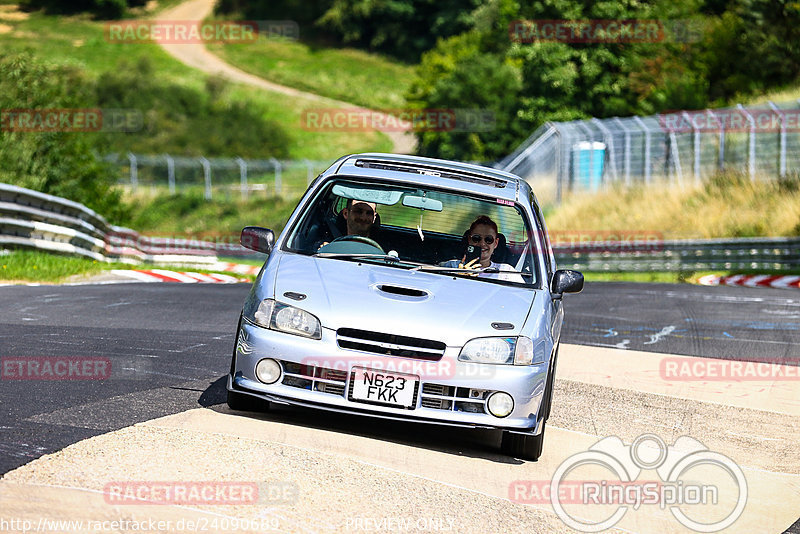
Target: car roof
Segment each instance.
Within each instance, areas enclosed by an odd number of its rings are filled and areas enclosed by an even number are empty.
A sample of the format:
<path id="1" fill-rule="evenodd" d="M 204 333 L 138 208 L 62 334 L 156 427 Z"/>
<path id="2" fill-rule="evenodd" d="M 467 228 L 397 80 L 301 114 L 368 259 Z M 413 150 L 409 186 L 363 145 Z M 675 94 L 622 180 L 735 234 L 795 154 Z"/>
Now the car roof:
<path id="1" fill-rule="evenodd" d="M 466 163 L 416 156 L 380 153 L 363 153 L 350 155 L 339 159 L 325 174 L 329 174 L 383 178 L 420 185 L 441 186 L 462 191 L 494 196 L 509 200 L 519 200 L 520 189 L 529 190 L 528 184 L 516 175 L 488 167 Z M 527 190 L 522 194 L 527 196 Z"/>

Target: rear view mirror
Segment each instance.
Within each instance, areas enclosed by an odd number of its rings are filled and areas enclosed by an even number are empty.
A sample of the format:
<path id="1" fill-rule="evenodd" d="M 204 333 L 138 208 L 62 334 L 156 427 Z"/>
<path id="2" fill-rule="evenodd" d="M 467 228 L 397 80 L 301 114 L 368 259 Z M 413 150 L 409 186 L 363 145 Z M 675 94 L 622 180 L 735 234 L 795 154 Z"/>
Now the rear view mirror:
<path id="1" fill-rule="evenodd" d="M 243 247 L 262 253 L 269 254 L 274 246 L 275 236 L 273 230 L 255 226 L 248 226 L 242 230 L 240 242 Z"/>
<path id="2" fill-rule="evenodd" d="M 371 188 L 370 186 L 354 184 L 350 185 L 337 184 L 333 186 L 332 191 L 335 195 L 350 199 L 385 205 L 393 205 L 397 203 L 402 195 L 402 191 L 387 190 Z"/>
<path id="3" fill-rule="evenodd" d="M 407 195 L 403 197 L 402 204 L 403 206 L 432 211 L 441 212 L 443 208 L 443 205 L 441 201 L 423 196 L 415 196 Z"/>
<path id="4" fill-rule="evenodd" d="M 582 273 L 572 270 L 557 270 L 553 276 L 551 287 L 551 293 L 554 299 L 560 299 L 563 295 L 563 293 L 578 293 L 583 289 L 584 283 L 584 277 Z"/>

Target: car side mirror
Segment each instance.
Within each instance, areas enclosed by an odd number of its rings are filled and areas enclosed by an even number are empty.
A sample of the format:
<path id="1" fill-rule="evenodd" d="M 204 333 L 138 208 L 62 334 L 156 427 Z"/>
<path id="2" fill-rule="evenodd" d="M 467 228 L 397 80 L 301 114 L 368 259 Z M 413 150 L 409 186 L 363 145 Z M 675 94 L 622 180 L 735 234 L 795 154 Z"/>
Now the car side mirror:
<path id="1" fill-rule="evenodd" d="M 582 273 L 572 270 L 557 270 L 553 276 L 551 286 L 551 293 L 554 299 L 561 299 L 564 293 L 578 293 L 584 288 L 584 277 Z"/>
<path id="2" fill-rule="evenodd" d="M 243 247 L 262 253 L 269 254 L 274 246 L 275 236 L 273 230 L 255 226 L 249 226 L 242 229 L 240 242 Z"/>

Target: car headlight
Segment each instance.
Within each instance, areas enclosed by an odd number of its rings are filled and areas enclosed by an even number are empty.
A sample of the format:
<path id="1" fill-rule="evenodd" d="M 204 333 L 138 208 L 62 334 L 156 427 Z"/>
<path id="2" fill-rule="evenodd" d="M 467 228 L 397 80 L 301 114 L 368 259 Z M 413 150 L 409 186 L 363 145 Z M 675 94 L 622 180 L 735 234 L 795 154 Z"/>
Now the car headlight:
<path id="1" fill-rule="evenodd" d="M 516 342 L 516 338 L 507 338 L 491 337 L 489 338 L 479 338 L 473 339 L 467 342 L 462 349 L 459 356 L 459 360 L 464 361 L 480 363 L 505 364 L 513 363 L 514 349 Z"/>
<path id="2" fill-rule="evenodd" d="M 531 339 L 521 335 L 517 340 L 514 357 L 514 365 L 530 365 L 541 364 L 545 362 L 547 358 L 546 348 L 546 344 L 544 340 L 540 340 L 537 344 Z"/>
<path id="3" fill-rule="evenodd" d="M 524 336 L 503 338 L 497 337 L 471 339 L 465 344 L 459 356 L 459 360 L 480 363 L 527 365 L 544 363 L 544 346 L 541 342 L 535 346 L 533 341 L 529 338 Z"/>
<path id="4" fill-rule="evenodd" d="M 312 314 L 304 310 L 278 302 L 272 299 L 265 299 L 260 304 L 254 315 L 254 322 L 262 327 L 315 339 L 321 339 L 321 325 L 319 319 Z"/>

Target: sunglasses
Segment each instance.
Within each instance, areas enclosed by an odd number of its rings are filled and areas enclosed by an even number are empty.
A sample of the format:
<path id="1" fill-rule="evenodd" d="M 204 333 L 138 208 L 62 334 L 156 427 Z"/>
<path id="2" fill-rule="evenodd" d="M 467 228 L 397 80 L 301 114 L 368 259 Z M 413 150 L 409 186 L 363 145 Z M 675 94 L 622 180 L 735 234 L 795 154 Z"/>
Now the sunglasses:
<path id="1" fill-rule="evenodd" d="M 495 237 L 491 235 L 482 236 L 479 234 L 473 234 L 470 238 L 472 243 L 476 244 L 480 243 L 482 239 L 486 244 L 490 245 L 495 241 Z"/>

